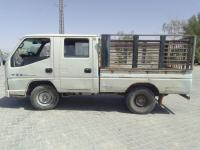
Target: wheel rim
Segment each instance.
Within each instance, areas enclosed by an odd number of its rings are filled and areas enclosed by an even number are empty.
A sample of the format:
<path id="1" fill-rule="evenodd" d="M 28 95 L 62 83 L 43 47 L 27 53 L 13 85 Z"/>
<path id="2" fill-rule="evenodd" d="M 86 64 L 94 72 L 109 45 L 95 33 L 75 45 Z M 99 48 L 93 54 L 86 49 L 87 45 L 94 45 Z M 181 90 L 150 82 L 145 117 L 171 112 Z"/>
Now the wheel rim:
<path id="1" fill-rule="evenodd" d="M 38 103 L 41 105 L 46 106 L 52 104 L 54 101 L 53 95 L 49 92 L 47 91 L 43 91 L 39 93 L 38 92 L 37 99 Z"/>
<path id="2" fill-rule="evenodd" d="M 147 106 L 148 102 L 146 96 L 144 95 L 139 95 L 135 98 L 135 102 L 136 106 L 141 107 L 143 107 Z"/>

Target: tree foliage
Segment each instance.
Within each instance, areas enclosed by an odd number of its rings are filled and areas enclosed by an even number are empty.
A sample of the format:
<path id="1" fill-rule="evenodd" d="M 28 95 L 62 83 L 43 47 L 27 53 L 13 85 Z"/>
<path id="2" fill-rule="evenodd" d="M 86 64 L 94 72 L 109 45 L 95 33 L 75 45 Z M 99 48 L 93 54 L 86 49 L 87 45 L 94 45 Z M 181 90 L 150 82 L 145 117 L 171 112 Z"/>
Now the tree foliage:
<path id="1" fill-rule="evenodd" d="M 181 21 L 177 19 L 173 19 L 168 23 L 164 23 L 162 28 L 163 32 L 169 34 L 173 35 L 182 34 L 183 32 L 183 28 L 185 24 L 185 21 Z"/>
<path id="2" fill-rule="evenodd" d="M 199 63 L 200 63 L 200 13 L 197 15 L 195 15 L 190 18 L 187 23 L 184 27 L 183 29 L 185 34 L 192 35 L 196 35 L 197 39 L 195 55 L 195 61 Z"/>
<path id="3" fill-rule="evenodd" d="M 0 62 L 7 59 L 9 54 L 0 49 Z"/>
<path id="4" fill-rule="evenodd" d="M 175 35 L 178 34 L 192 35 L 196 35 L 197 39 L 195 55 L 195 62 L 199 63 L 200 65 L 200 12 L 198 15 L 194 15 L 186 21 L 182 21 L 175 19 L 172 20 L 168 23 L 164 23 L 162 28 L 164 33 L 169 34 Z"/>

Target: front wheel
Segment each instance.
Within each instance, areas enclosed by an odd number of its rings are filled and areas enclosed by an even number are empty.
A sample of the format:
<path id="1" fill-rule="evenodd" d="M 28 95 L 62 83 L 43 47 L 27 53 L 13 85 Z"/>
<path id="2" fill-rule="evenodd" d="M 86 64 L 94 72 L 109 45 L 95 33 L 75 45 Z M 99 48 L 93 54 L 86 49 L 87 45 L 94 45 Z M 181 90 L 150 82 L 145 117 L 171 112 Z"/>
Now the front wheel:
<path id="1" fill-rule="evenodd" d="M 134 113 L 142 114 L 146 114 L 149 113 L 155 108 L 156 104 L 155 96 L 152 91 L 147 88 L 142 88 L 142 87 L 140 88 L 136 88 L 132 90 L 127 94 L 126 99 L 127 106 L 130 111 Z"/>
<path id="2" fill-rule="evenodd" d="M 37 86 L 36 89 L 35 87 L 31 93 L 31 98 L 30 96 L 31 103 L 35 109 L 43 110 L 47 110 L 55 108 L 57 106 L 59 99 L 59 95 L 55 89 L 55 88 L 52 87 L 47 85 L 40 85 L 42 86 Z"/>

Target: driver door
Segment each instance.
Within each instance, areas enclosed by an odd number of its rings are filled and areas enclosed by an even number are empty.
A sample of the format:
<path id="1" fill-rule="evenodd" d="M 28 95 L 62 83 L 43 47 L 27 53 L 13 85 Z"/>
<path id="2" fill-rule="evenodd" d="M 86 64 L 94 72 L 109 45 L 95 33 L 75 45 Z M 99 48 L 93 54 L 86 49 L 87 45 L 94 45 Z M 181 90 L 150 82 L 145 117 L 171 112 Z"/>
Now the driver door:
<path id="1" fill-rule="evenodd" d="M 25 95 L 27 87 L 28 86 L 30 82 L 37 80 L 53 80 L 54 78 L 53 65 L 53 38 L 46 37 L 42 37 L 36 38 L 30 37 L 32 38 L 28 38 L 24 39 L 11 58 L 10 65 L 7 73 L 8 79 L 9 90 L 10 94 L 17 95 Z"/>

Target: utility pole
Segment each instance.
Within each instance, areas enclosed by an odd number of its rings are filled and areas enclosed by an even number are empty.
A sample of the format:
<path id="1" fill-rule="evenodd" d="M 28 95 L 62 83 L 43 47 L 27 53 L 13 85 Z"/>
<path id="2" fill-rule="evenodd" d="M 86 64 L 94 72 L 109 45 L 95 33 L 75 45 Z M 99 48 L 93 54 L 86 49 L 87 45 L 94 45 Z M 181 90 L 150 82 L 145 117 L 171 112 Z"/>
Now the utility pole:
<path id="1" fill-rule="evenodd" d="M 59 32 L 60 34 L 64 34 L 64 0 L 59 0 Z"/>

